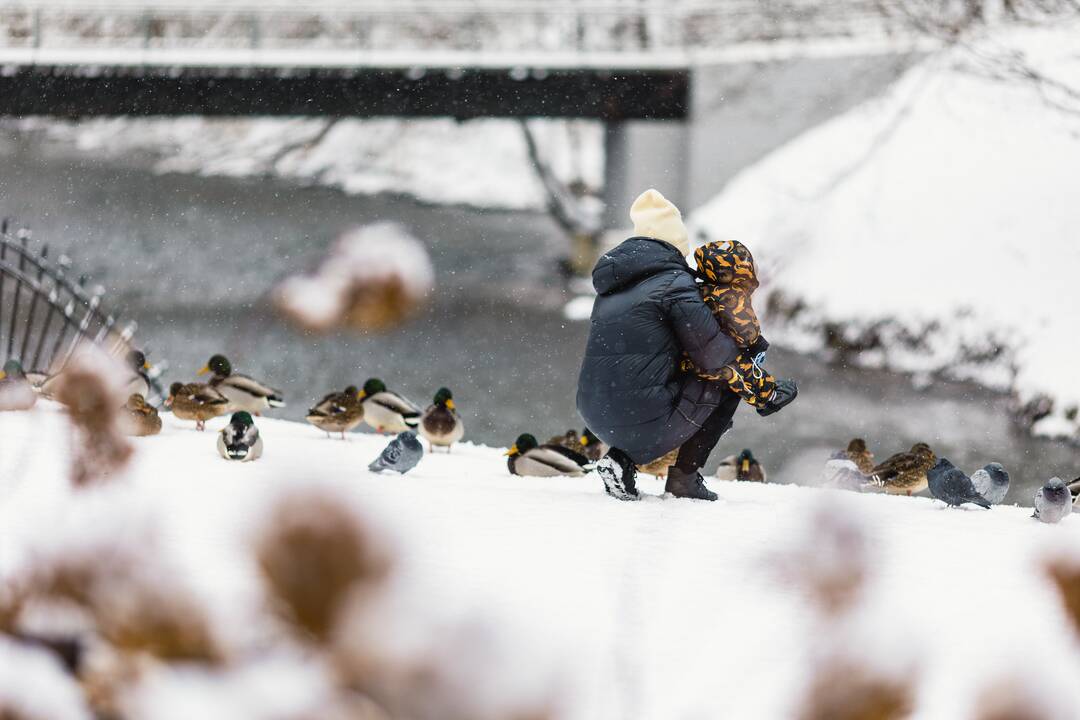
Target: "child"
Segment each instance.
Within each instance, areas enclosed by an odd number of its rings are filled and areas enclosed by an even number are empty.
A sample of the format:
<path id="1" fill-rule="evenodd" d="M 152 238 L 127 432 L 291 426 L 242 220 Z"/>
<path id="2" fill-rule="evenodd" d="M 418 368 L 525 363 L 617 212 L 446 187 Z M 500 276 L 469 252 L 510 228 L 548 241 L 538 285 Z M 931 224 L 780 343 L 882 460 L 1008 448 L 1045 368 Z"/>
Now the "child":
<path id="1" fill-rule="evenodd" d="M 736 241 L 710 242 L 696 249 L 694 253 L 703 300 L 715 316 L 723 331 L 737 343 L 742 350 L 735 363 L 724 367 L 718 374 L 709 374 L 698 370 L 687 356 L 681 362 L 681 369 L 704 379 L 722 382 L 749 404 L 758 409 L 759 414 L 771 414 L 793 400 L 796 393 L 794 386 L 783 388 L 784 402 L 779 404 L 774 401 L 771 411 L 761 412 L 777 392 L 777 382 L 762 366 L 768 343 L 761 337 L 759 323 L 751 302 L 751 295 L 759 285 L 752 255 L 745 246 Z"/>

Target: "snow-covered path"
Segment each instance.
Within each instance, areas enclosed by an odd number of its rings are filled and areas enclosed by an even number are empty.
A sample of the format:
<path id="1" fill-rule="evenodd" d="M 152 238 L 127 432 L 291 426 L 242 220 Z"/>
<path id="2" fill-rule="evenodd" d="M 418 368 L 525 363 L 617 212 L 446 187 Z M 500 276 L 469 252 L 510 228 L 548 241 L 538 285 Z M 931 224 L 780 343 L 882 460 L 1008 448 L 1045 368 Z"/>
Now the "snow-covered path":
<path id="1" fill-rule="evenodd" d="M 631 505 L 609 500 L 593 479 L 510 477 L 500 450 L 464 444 L 449 455 L 430 455 L 408 476 L 373 475 L 365 468 L 387 439 L 361 433 L 336 441 L 305 425 L 261 419 L 266 454 L 256 464 L 229 464 L 216 455 L 214 432 L 199 433 L 167 416 L 164 434 L 140 440 L 129 478 L 102 489 L 73 493 L 67 487 L 63 414 L 48 404 L 30 413 L 0 413 L 0 579 L 15 571 L 27 552 L 77 537 L 95 517 L 94 532 L 122 531 L 123 521 L 104 529 L 99 521 L 139 508 L 162 535 L 164 544 L 227 625 L 258 600 L 244 542 L 269 500 L 285 488 L 312 483 L 345 487 L 389 535 L 397 552 L 400 623 L 412 632 L 440 633 L 464 617 L 489 627 L 489 646 L 475 650 L 490 669 L 484 680 L 504 693 L 520 686 L 557 688 L 561 718 L 792 718 L 792 708 L 821 651 L 835 641 L 855 658 L 898 678 L 910 678 L 917 689 L 918 718 L 966 717 L 987 687 L 1007 681 L 1047 684 L 1052 717 L 1080 717 L 1080 693 L 1075 690 L 1080 654 L 1041 564 L 1049 554 L 1080 542 L 1080 518 L 1069 517 L 1059 526 L 1043 526 L 1030 518 L 1030 508 L 947 510 L 927 499 L 850 494 L 784 485 L 709 483 L 721 496 L 717 504 L 654 498 Z M 856 611 L 830 625 L 819 613 L 790 570 L 828 562 L 835 553 L 820 518 L 850 518 L 863 532 L 871 572 Z M 661 486 L 647 478 L 644 489 L 657 494 Z"/>

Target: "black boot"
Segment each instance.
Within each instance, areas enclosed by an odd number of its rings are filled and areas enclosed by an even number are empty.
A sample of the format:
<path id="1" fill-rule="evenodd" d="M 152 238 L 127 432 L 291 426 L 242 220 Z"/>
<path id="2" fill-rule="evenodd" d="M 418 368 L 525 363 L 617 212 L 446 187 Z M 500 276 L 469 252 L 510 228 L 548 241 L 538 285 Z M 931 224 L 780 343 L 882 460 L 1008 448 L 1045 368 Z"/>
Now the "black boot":
<path id="1" fill-rule="evenodd" d="M 625 501 L 633 501 L 640 500 L 640 495 L 636 487 L 637 467 L 627 455 L 617 448 L 613 448 L 595 465 L 595 470 L 602 480 L 607 494 L 617 499 Z"/>
<path id="2" fill-rule="evenodd" d="M 719 498 L 716 494 L 707 489 L 702 476 L 698 471 L 691 474 L 686 473 L 673 465 L 669 470 L 664 491 L 678 497 L 714 501 Z"/>

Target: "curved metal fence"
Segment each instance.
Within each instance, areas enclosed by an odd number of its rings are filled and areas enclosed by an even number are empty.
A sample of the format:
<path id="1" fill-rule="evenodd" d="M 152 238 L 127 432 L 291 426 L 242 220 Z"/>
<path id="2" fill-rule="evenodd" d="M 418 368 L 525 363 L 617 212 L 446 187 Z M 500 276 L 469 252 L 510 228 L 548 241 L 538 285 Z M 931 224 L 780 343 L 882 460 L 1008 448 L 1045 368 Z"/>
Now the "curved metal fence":
<path id="1" fill-rule="evenodd" d="M 61 370 L 81 343 L 93 342 L 114 355 L 125 354 L 132 346 L 137 323 L 125 323 L 103 307 L 104 290 L 99 287 L 88 287 L 88 277 L 72 273 L 71 260 L 63 255 L 51 262 L 47 245 L 33 246 L 28 228 L 14 229 L 8 219 L 0 220 L 0 357 L 19 359 L 28 374 L 51 375 Z"/>

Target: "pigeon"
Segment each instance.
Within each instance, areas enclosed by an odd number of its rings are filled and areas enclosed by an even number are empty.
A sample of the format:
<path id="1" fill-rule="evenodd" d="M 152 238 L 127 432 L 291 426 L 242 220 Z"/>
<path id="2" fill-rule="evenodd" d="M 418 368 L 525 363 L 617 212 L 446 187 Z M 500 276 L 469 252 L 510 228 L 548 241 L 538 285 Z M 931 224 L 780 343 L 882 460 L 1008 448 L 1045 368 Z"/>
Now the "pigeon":
<path id="1" fill-rule="evenodd" d="M 999 504 L 1004 500 L 1010 485 L 1010 476 L 1001 464 L 995 462 L 987 465 L 973 474 L 971 479 L 978 493 L 993 505 Z"/>
<path id="2" fill-rule="evenodd" d="M 971 479 L 945 458 L 941 458 L 927 473 L 929 491 L 934 498 L 941 500 L 949 506 L 956 507 L 969 503 L 988 509 L 993 505 L 978 493 Z"/>
<path id="3" fill-rule="evenodd" d="M 767 482 L 767 475 L 765 469 L 755 457 L 749 449 L 743 449 L 739 454 L 726 457 L 720 463 L 715 474 L 717 479 L 727 481 Z"/>
<path id="4" fill-rule="evenodd" d="M 1046 523 L 1058 523 L 1071 512 L 1071 497 L 1068 487 L 1059 477 L 1053 477 L 1043 487 L 1036 491 L 1034 498 L 1034 512 L 1032 517 Z"/>
<path id="5" fill-rule="evenodd" d="M 245 462 L 257 460 L 261 456 L 263 448 L 263 442 L 250 414 L 244 410 L 233 414 L 228 425 L 220 431 L 217 443 L 219 454 L 226 460 Z"/>
<path id="6" fill-rule="evenodd" d="M 890 457 L 871 471 L 869 485 L 883 488 L 886 493 L 911 495 L 924 489 L 928 484 L 927 472 L 936 462 L 936 456 L 926 443 L 917 443 L 907 452 L 899 453 Z"/>
<path id="7" fill-rule="evenodd" d="M 859 469 L 856 462 L 849 458 L 849 452 L 840 451 L 833 454 L 826 463 L 823 471 L 824 487 L 858 492 L 867 482 L 867 478 Z"/>
<path id="8" fill-rule="evenodd" d="M 855 463 L 859 471 L 865 475 L 871 474 L 875 466 L 873 453 L 868 450 L 864 439 L 860 438 L 854 438 L 849 443 L 845 454 L 848 459 Z"/>
<path id="9" fill-rule="evenodd" d="M 419 462 L 423 455 L 423 448 L 415 433 L 411 431 L 403 431 L 390 441 L 379 456 L 369 466 L 369 470 L 373 472 L 380 472 L 384 470 L 390 470 L 403 474 L 414 468 Z"/>

